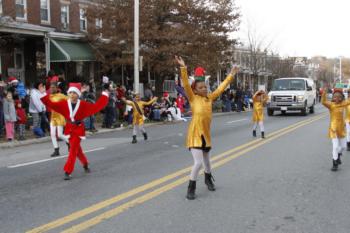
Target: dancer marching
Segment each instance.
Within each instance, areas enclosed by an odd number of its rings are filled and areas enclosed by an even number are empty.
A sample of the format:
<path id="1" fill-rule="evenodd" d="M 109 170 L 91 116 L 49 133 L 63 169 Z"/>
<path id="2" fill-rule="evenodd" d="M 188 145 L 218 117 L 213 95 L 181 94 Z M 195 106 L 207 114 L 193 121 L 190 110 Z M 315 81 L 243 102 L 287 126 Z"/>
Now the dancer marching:
<path id="1" fill-rule="evenodd" d="M 327 100 L 327 90 L 326 88 L 322 95 L 322 99 L 321 101 L 323 105 L 329 109 L 330 115 L 330 123 L 328 135 L 332 140 L 333 148 L 332 152 L 333 162 L 332 171 L 337 171 L 338 167 L 341 163 L 342 150 L 346 148 L 346 140 L 345 138 L 346 134 L 345 130 L 344 111 L 346 107 L 350 105 L 350 99 L 344 101 L 344 96 L 342 90 L 335 89 L 333 95 L 331 102 Z"/>
<path id="2" fill-rule="evenodd" d="M 144 141 L 148 139 L 147 131 L 144 128 L 144 107 L 152 104 L 157 101 L 158 98 L 156 97 L 147 102 L 141 101 L 140 96 L 139 94 L 135 94 L 135 97 L 133 101 L 127 100 L 124 96 L 122 99 L 127 105 L 132 106 L 133 112 L 133 136 L 132 142 L 133 144 L 137 143 L 137 135 L 138 131 L 141 131 L 144 137 Z"/>
<path id="3" fill-rule="evenodd" d="M 350 105 L 346 107 L 346 116 L 345 118 L 346 126 L 347 136 L 346 134 L 347 142 L 347 151 L 350 151 Z M 350 88 L 348 91 L 348 101 L 350 98 Z"/>
<path id="4" fill-rule="evenodd" d="M 51 112 L 50 123 L 50 133 L 52 141 L 52 143 L 54 147 L 54 151 L 51 155 L 51 157 L 55 157 L 60 155 L 59 148 L 56 135 L 57 133 L 58 138 L 64 140 L 69 146 L 68 142 L 68 138 L 63 136 L 63 129 L 65 125 L 66 124 L 65 119 L 62 115 L 52 110 Z M 57 82 L 51 82 L 50 85 L 50 100 L 53 102 L 57 102 L 68 99 L 68 97 L 58 92 L 58 86 Z"/>
<path id="5" fill-rule="evenodd" d="M 88 116 L 95 114 L 103 109 L 107 105 L 109 93 L 106 91 L 102 92 L 101 97 L 97 100 L 95 104 L 89 103 L 78 98 L 81 96 L 81 83 L 70 83 L 68 91 L 67 91 L 69 99 L 56 102 L 51 101 L 50 96 L 46 95 L 43 97 L 41 99 L 43 103 L 54 111 L 59 113 L 65 117 L 67 123 L 64 131 L 64 135 L 69 139 L 69 144 L 70 146 L 68 158 L 64 167 L 65 172 L 64 177 L 65 180 L 71 180 L 71 173 L 73 172 L 76 159 L 78 157 L 83 166 L 86 173 L 90 173 L 89 163 L 82 149 L 80 144 L 82 139 L 85 139 L 85 129 L 83 121 Z M 40 92 L 45 93 L 45 87 L 41 87 Z"/>
<path id="6" fill-rule="evenodd" d="M 234 80 L 234 76 L 237 72 L 239 68 L 234 67 L 223 83 L 213 92 L 209 94 L 205 82 L 204 69 L 201 67 L 196 68 L 195 75 L 195 81 L 190 85 L 187 72 L 187 68 L 182 58 L 176 56 L 175 58 L 181 69 L 181 78 L 186 94 L 191 106 L 192 114 L 192 119 L 188 129 L 187 141 L 186 145 L 191 151 L 194 161 L 194 165 L 191 172 L 187 195 L 187 199 L 191 200 L 195 199 L 196 180 L 203 163 L 204 165 L 205 179 L 205 183 L 210 191 L 215 191 L 215 186 L 213 182 L 213 177 L 211 173 L 211 166 L 209 152 L 211 149 L 211 141 L 210 128 L 212 117 L 212 104 L 224 91 L 227 86 Z"/>
<path id="7" fill-rule="evenodd" d="M 256 131 L 258 125 L 259 125 L 261 133 L 261 137 L 265 139 L 264 122 L 263 124 L 264 118 L 264 114 L 263 109 L 264 111 L 264 106 L 266 103 L 268 99 L 268 97 L 264 91 L 262 90 L 259 91 L 254 94 L 253 99 L 253 120 L 254 124 L 253 129 L 253 137 L 255 137 L 257 136 Z"/>

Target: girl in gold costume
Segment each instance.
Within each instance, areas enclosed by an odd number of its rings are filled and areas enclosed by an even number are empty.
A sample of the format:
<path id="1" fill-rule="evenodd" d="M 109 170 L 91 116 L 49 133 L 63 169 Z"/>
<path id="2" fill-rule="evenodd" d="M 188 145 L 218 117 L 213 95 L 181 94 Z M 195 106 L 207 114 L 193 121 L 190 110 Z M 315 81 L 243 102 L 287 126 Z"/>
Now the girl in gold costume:
<path id="1" fill-rule="evenodd" d="M 148 136 L 144 128 L 144 107 L 150 105 L 157 101 L 157 97 L 155 97 L 151 100 L 148 102 L 141 101 L 140 95 L 135 93 L 135 97 L 134 101 L 126 100 L 125 98 L 121 99 L 128 105 L 132 106 L 133 110 L 133 138 L 132 142 L 133 144 L 137 143 L 137 135 L 138 131 L 141 131 L 144 137 L 144 141 L 148 139 Z"/>
<path id="2" fill-rule="evenodd" d="M 52 110 L 51 112 L 50 123 L 50 132 L 52 143 L 54 147 L 54 151 L 51 155 L 51 157 L 55 157 L 60 155 L 59 150 L 59 146 L 57 140 L 56 133 L 58 137 L 59 138 L 65 141 L 68 146 L 68 140 L 63 134 L 63 129 L 66 123 L 65 118 L 60 114 Z M 57 82 L 51 82 L 50 85 L 50 100 L 53 102 L 59 102 L 63 100 L 67 100 L 69 98 L 63 94 L 58 92 L 58 86 Z"/>
<path id="3" fill-rule="evenodd" d="M 264 126 L 263 122 L 264 120 L 264 112 L 263 114 L 264 106 L 268 99 L 267 95 L 266 94 L 263 90 L 259 90 L 261 91 L 256 92 L 254 96 L 253 97 L 253 120 L 254 124 L 253 129 L 253 137 L 256 137 L 256 130 L 258 125 L 259 125 L 261 133 L 261 137 L 264 138 L 265 138 Z"/>
<path id="4" fill-rule="evenodd" d="M 190 149 L 194 160 L 194 165 L 191 172 L 187 195 L 187 199 L 191 200 L 195 199 L 196 180 L 203 163 L 205 168 L 204 170 L 205 174 L 205 183 L 210 191 L 215 191 L 215 186 L 213 182 L 213 178 L 211 172 L 211 168 L 209 152 L 211 148 L 211 141 L 210 128 L 212 117 L 212 104 L 224 91 L 227 86 L 233 81 L 234 77 L 238 70 L 238 68 L 234 67 L 223 83 L 212 93 L 208 94 L 207 87 L 205 83 L 204 69 L 200 67 L 196 68 L 195 73 L 195 81 L 190 85 L 187 72 L 187 68 L 182 58 L 176 56 L 175 58 L 181 69 L 181 78 L 192 112 L 192 119 L 188 129 L 186 144 L 186 147 Z"/>
<path id="5" fill-rule="evenodd" d="M 346 116 L 345 118 L 346 126 L 347 136 L 346 134 L 347 144 L 347 151 L 350 151 L 350 105 L 346 107 Z M 348 91 L 348 99 L 350 99 L 350 88 Z"/>
<path id="6" fill-rule="evenodd" d="M 346 147 L 346 141 L 345 136 L 346 136 L 344 116 L 344 111 L 346 107 L 350 105 L 350 99 L 344 101 L 344 96 L 342 90 L 335 89 L 333 95 L 331 102 L 327 100 L 327 91 L 324 91 L 322 98 L 322 103 L 325 107 L 329 109 L 330 115 L 330 123 L 328 135 L 332 140 L 333 148 L 332 154 L 333 158 L 333 164 L 332 171 L 336 171 L 341 163 L 341 158 L 342 152 Z"/>

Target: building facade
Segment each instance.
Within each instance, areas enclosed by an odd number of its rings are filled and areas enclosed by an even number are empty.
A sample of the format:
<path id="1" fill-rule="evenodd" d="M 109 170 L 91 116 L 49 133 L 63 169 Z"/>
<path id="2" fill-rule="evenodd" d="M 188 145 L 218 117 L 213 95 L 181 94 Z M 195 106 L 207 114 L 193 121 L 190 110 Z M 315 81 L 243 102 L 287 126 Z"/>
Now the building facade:
<path id="1" fill-rule="evenodd" d="M 77 76 L 82 76 L 86 78 L 93 77 L 97 67 L 92 49 L 88 43 L 83 41 L 89 28 L 85 14 L 85 10 L 89 3 L 70 0 L 0 0 L 0 73 L 4 76 L 15 76 L 23 81 L 28 85 L 32 84 L 38 77 L 46 75 L 47 71 L 51 69 L 60 74 L 65 75 L 68 80 L 72 80 Z"/>

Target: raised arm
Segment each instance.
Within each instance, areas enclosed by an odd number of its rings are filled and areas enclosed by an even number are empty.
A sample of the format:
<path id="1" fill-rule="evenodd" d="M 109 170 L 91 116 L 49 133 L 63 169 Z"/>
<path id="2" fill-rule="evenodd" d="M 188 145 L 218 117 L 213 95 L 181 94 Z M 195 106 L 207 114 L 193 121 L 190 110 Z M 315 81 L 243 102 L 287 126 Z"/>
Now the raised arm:
<path id="1" fill-rule="evenodd" d="M 193 100 L 194 96 L 194 94 L 189 82 L 188 77 L 187 68 L 182 58 L 176 56 L 175 58 L 177 62 L 180 66 L 181 72 L 181 81 L 185 91 L 187 97 L 190 102 Z"/>
<path id="2" fill-rule="evenodd" d="M 231 69 L 231 71 L 224 81 L 223 81 L 215 91 L 208 96 L 210 99 L 215 100 L 223 93 L 228 85 L 234 80 L 234 75 L 238 72 L 238 68 L 239 67 L 235 66 Z"/>
<path id="3" fill-rule="evenodd" d="M 331 106 L 331 102 L 327 100 L 327 91 L 325 90 L 322 95 L 321 102 L 325 107 L 330 108 Z"/>
<path id="4" fill-rule="evenodd" d="M 158 98 L 156 97 L 153 98 L 153 99 L 147 102 L 144 102 L 144 105 L 149 106 L 147 105 L 151 105 L 156 102 Z"/>
<path id="5" fill-rule="evenodd" d="M 108 104 L 109 94 L 108 92 L 104 91 L 103 90 L 102 94 L 98 100 L 94 103 L 85 102 L 87 106 L 87 108 L 86 113 L 83 113 L 87 116 L 93 115 L 99 112 Z"/>
<path id="6" fill-rule="evenodd" d="M 47 94 L 46 94 L 40 99 L 43 104 L 54 111 L 63 115 L 65 115 L 66 114 L 65 110 L 66 109 L 62 106 L 67 104 L 66 100 L 62 100 L 57 102 L 52 102 L 49 95 Z"/>
<path id="7" fill-rule="evenodd" d="M 124 103 L 128 105 L 133 106 L 133 102 L 128 100 L 124 97 L 121 98 L 121 99 Z"/>

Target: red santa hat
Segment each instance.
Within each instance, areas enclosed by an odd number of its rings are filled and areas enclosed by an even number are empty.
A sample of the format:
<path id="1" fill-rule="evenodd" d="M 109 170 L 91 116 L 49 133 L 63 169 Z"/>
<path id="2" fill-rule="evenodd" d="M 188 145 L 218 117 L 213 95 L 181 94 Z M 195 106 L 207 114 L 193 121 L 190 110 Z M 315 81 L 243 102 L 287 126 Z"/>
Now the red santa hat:
<path id="1" fill-rule="evenodd" d="M 8 77 L 7 81 L 9 85 L 10 84 L 18 83 L 18 81 L 15 77 L 11 76 L 12 77 Z"/>
<path id="2" fill-rule="evenodd" d="M 164 92 L 163 94 L 163 98 L 164 96 L 165 98 L 169 97 L 169 93 L 168 92 Z"/>
<path id="3" fill-rule="evenodd" d="M 53 76 L 50 81 L 51 82 L 58 82 L 59 81 L 59 77 L 57 76 Z"/>
<path id="4" fill-rule="evenodd" d="M 68 89 L 67 93 L 74 92 L 80 97 L 81 95 L 81 84 L 79 83 L 70 83 L 69 85 L 69 89 Z"/>

